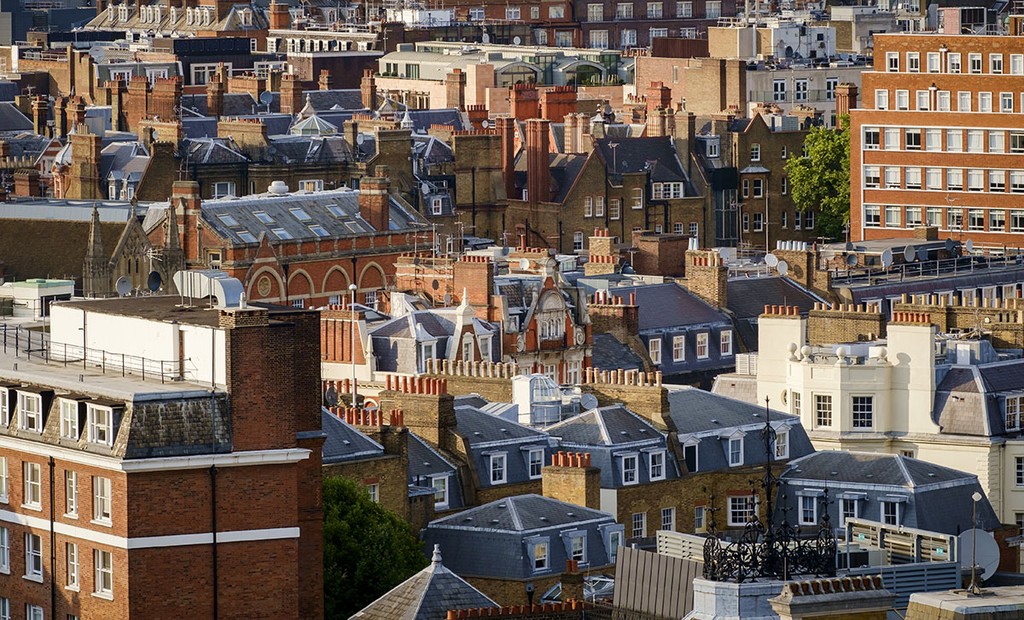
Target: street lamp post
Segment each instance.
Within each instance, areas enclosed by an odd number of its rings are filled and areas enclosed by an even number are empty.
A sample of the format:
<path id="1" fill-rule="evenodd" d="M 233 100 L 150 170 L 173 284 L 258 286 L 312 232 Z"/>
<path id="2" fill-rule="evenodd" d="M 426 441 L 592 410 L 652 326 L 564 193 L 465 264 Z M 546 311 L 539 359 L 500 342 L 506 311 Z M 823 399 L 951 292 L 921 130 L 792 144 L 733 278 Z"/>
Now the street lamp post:
<path id="1" fill-rule="evenodd" d="M 351 327 L 350 350 L 352 377 L 352 391 L 351 395 L 352 399 L 352 407 L 358 407 L 355 353 L 356 327 L 357 329 L 355 303 L 356 285 L 353 283 L 348 286 L 351 296 L 350 310 L 351 312 Z"/>

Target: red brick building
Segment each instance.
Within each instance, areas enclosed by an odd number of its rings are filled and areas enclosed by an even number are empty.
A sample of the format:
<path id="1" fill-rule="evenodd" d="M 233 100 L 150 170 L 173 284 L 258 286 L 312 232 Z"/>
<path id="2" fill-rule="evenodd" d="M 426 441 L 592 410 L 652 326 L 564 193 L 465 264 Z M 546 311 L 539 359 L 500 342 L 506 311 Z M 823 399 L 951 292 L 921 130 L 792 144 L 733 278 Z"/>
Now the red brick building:
<path id="1" fill-rule="evenodd" d="M 320 495 L 322 438 L 318 397 L 317 314 L 299 310 L 270 311 L 256 307 L 184 308 L 177 296 L 83 301 L 54 305 L 49 339 L 32 343 L 30 359 L 24 342 L 7 348 L 0 373 L 0 609 L 14 618 L 197 619 L 247 617 L 322 618 L 322 509 Z M 101 365 L 81 364 L 83 345 L 90 359 L 107 360 Z"/>
<path id="2" fill-rule="evenodd" d="M 362 178 L 359 191 L 346 188 L 328 191 L 287 193 L 287 188 L 256 195 L 239 198 L 201 200 L 195 182 L 175 182 L 170 207 L 148 219 L 146 228 L 154 245 L 162 248 L 166 217 L 174 217 L 188 268 L 220 269 L 243 282 L 247 298 L 300 307 L 340 304 L 350 293 L 349 285 L 356 284 L 356 302 L 374 305 L 378 292 L 393 278 L 396 258 L 403 252 L 431 247 L 433 235 L 425 220 L 405 202 L 389 192 L 388 168 L 377 167 L 376 176 Z"/>
<path id="3" fill-rule="evenodd" d="M 1003 36 L 924 34 L 919 35 L 888 34 L 875 37 L 875 69 L 863 73 L 862 107 L 851 110 L 851 239 L 856 240 L 913 236 L 914 227 L 938 226 L 941 235 L 993 246 L 1017 245 L 1024 228 L 1024 211 L 1016 194 L 1024 193 L 1024 172 L 1020 163 L 1024 152 L 1024 98 L 1024 36 Z"/>

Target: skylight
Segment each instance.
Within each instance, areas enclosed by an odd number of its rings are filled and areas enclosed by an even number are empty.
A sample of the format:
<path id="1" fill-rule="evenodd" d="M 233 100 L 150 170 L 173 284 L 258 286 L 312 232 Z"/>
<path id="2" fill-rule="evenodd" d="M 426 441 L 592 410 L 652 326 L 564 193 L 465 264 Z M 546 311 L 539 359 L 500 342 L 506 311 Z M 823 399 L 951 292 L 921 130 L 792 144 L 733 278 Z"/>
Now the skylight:
<path id="1" fill-rule="evenodd" d="M 318 225 L 313 225 L 309 226 L 310 230 L 318 237 L 325 237 L 330 236 L 328 232 L 323 226 L 316 224 Z"/>
<path id="2" fill-rule="evenodd" d="M 266 212 L 262 211 L 256 211 L 252 213 L 259 221 L 265 224 L 269 224 L 274 223 L 274 219 L 267 214 Z"/>
<path id="3" fill-rule="evenodd" d="M 217 216 L 224 224 L 230 227 L 234 227 L 239 225 L 237 220 L 232 216 L 228 214 L 221 214 Z"/>
<path id="4" fill-rule="evenodd" d="M 327 208 L 330 213 L 336 217 L 344 217 L 345 214 L 341 207 L 336 205 L 328 205 Z"/>
<path id="5" fill-rule="evenodd" d="M 312 218 L 302 209 L 297 207 L 289 209 L 289 210 L 298 220 L 303 221 L 310 221 Z"/>
<path id="6" fill-rule="evenodd" d="M 293 237 L 288 231 L 282 228 L 273 228 L 272 231 L 278 238 L 283 240 L 286 239 L 292 239 Z"/>
<path id="7" fill-rule="evenodd" d="M 237 231 L 238 236 L 246 243 L 255 243 L 257 240 L 254 235 L 247 231 Z"/>

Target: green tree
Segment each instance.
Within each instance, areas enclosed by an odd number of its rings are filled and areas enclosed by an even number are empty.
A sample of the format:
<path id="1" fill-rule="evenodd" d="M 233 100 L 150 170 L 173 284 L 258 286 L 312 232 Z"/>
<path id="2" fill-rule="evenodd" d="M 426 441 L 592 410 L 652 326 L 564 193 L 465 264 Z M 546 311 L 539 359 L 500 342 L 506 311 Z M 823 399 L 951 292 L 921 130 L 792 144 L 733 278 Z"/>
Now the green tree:
<path id="1" fill-rule="evenodd" d="M 850 218 L 850 139 L 848 117 L 840 118 L 840 127 L 835 129 L 818 126 L 812 128 L 805 139 L 806 156 L 792 158 L 785 164 L 795 206 L 802 212 L 817 207 L 818 215 L 817 226 L 823 236 L 835 239 L 842 238 L 843 231 Z"/>
<path id="2" fill-rule="evenodd" d="M 410 527 L 402 518 L 371 500 L 365 488 L 346 478 L 338 477 L 325 477 L 323 482 L 324 544 L 324 574 L 325 618 L 347 618 L 426 566 L 428 561 Z"/>

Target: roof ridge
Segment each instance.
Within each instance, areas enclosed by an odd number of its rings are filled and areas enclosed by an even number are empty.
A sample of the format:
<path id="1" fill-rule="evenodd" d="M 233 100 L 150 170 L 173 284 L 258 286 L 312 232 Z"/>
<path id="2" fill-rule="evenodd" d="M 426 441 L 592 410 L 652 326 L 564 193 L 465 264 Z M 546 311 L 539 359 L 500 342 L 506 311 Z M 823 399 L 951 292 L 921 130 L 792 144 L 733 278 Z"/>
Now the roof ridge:
<path id="1" fill-rule="evenodd" d="M 605 423 L 603 415 L 599 413 L 602 410 L 599 408 L 592 411 L 595 415 L 602 438 L 605 444 L 613 444 L 606 424 Z"/>
<path id="2" fill-rule="evenodd" d="M 519 496 L 513 496 L 506 500 L 512 521 L 514 526 L 517 531 L 523 530 L 523 524 L 521 519 L 515 506 L 515 501 Z"/>

